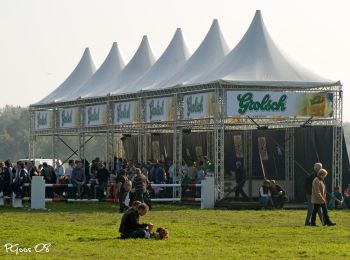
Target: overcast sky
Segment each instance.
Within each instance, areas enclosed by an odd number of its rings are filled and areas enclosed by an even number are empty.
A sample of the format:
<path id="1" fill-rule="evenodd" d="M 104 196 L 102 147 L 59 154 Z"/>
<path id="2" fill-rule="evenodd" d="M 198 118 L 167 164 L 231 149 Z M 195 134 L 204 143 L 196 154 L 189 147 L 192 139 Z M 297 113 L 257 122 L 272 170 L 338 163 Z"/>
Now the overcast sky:
<path id="1" fill-rule="evenodd" d="M 350 18 L 350 0 L 321 1 L 275 0 L 241 0 L 203 0 L 199 1 L 183 0 L 170 1 L 162 0 L 40 0 L 0 0 L 0 86 L 2 94 L 1 106 L 6 104 L 26 106 L 40 100 L 62 83 L 73 70 L 81 57 L 85 47 L 89 47 L 97 67 L 103 62 L 114 41 L 118 42 L 119 47 L 126 62 L 133 56 L 144 34 L 148 35 L 152 50 L 158 58 L 170 41 L 177 27 L 181 27 L 186 41 L 192 52 L 196 49 L 208 31 L 213 19 L 218 18 L 222 30 L 231 48 L 235 46 L 247 30 L 256 10 L 260 9 L 269 32 L 278 46 L 297 61 L 307 68 L 326 78 L 333 80 L 341 80 L 344 92 L 344 121 L 350 121 L 350 92 L 348 88 L 350 81 L 350 34 L 349 30 Z"/>

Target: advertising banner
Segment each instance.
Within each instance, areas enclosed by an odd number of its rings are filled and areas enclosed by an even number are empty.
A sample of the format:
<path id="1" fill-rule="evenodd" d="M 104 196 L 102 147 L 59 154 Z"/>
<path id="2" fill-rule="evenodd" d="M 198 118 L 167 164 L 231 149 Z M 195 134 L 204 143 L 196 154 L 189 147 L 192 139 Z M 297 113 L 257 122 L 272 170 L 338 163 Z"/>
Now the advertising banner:
<path id="1" fill-rule="evenodd" d="M 215 95 L 212 91 L 208 93 L 202 93 L 198 94 L 186 95 L 184 97 L 184 118 L 187 119 L 191 119 L 204 118 L 211 117 L 215 115 L 215 111 L 216 105 Z"/>
<path id="2" fill-rule="evenodd" d="M 292 117 L 296 116 L 303 117 L 332 117 L 333 113 L 333 93 L 311 93 L 281 92 L 269 91 L 271 92 L 263 91 L 226 91 L 226 116 L 240 116 L 244 115 L 251 116 L 281 116 Z"/>
<path id="3" fill-rule="evenodd" d="M 78 128 L 79 126 L 79 112 L 78 108 L 64 108 L 59 109 L 59 127 L 62 128 Z"/>
<path id="4" fill-rule="evenodd" d="M 161 98 L 157 98 L 147 99 L 146 102 L 146 122 L 167 121 L 173 121 L 175 116 L 175 99 L 172 97 L 165 97 Z"/>
<path id="5" fill-rule="evenodd" d="M 106 105 L 96 105 L 94 106 L 89 106 L 85 108 L 85 126 L 94 126 L 105 125 L 107 121 L 107 109 Z"/>
<path id="6" fill-rule="evenodd" d="M 121 102 L 115 103 L 114 108 L 114 124 L 118 125 L 121 124 L 129 124 L 139 122 L 139 115 L 140 111 L 139 102 L 137 101 L 130 101 L 128 102 Z"/>
<path id="7" fill-rule="evenodd" d="M 53 112 L 52 110 L 48 110 L 46 111 L 36 111 L 35 114 L 35 128 L 36 130 L 49 129 L 53 127 Z"/>
<path id="8" fill-rule="evenodd" d="M 241 159 L 245 156 L 243 156 L 243 151 L 242 136 L 240 135 L 234 135 L 234 149 L 236 156 L 236 158 Z"/>

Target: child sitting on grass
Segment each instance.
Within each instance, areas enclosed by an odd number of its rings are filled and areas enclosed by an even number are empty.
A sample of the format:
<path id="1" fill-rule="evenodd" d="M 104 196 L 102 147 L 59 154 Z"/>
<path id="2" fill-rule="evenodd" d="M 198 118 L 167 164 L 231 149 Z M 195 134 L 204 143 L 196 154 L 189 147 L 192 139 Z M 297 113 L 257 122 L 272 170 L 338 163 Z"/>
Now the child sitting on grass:
<path id="1" fill-rule="evenodd" d="M 165 240 L 169 238 L 169 231 L 165 228 L 161 227 L 157 228 L 156 232 L 151 232 L 153 227 L 152 225 L 152 228 L 150 230 L 146 228 L 146 233 L 147 231 L 146 237 L 149 239 L 161 240 Z"/>

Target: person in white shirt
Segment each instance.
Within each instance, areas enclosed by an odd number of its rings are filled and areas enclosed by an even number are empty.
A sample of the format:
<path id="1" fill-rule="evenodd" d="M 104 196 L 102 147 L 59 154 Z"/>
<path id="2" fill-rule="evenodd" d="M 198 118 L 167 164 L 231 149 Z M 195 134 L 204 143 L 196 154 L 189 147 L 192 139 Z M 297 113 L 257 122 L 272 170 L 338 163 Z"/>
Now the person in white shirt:
<path id="1" fill-rule="evenodd" d="M 71 176 L 74 168 L 75 167 L 74 160 L 69 160 L 68 164 L 69 164 L 67 168 L 65 170 L 65 175 L 64 173 L 65 178 L 68 182 L 68 183 L 72 182 L 69 180 L 71 180 Z"/>
<path id="2" fill-rule="evenodd" d="M 262 209 L 266 209 L 269 205 L 272 207 L 273 207 L 273 203 L 270 190 L 270 181 L 268 180 L 264 180 L 263 185 L 260 187 L 259 192 L 259 201 L 262 208 Z"/>
<path id="3" fill-rule="evenodd" d="M 63 183 L 64 181 L 65 170 L 62 164 L 61 160 L 57 160 L 56 163 L 55 172 L 57 179 L 57 183 Z"/>

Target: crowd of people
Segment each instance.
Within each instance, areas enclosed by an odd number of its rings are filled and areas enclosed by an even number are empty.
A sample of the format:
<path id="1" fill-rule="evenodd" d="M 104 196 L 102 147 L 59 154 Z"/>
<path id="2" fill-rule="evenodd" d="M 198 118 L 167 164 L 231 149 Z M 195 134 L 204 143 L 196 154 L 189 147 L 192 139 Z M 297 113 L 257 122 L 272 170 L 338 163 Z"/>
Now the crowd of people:
<path id="1" fill-rule="evenodd" d="M 55 161 L 55 166 L 52 166 L 45 162 L 37 167 L 32 161 L 18 161 L 15 166 L 8 160 L 0 164 L 0 194 L 10 197 L 12 192 L 15 194 L 16 198 L 22 198 L 30 195 L 30 189 L 26 183 L 30 183 L 34 176 L 42 176 L 47 184 L 72 184 L 72 188 L 67 185 L 58 185 L 46 188 L 46 198 L 60 197 L 76 199 L 91 198 L 103 199 L 107 196 L 114 198 L 120 202 L 120 211 L 122 212 L 136 200 L 146 203 L 150 209 L 150 193 L 156 197 L 172 196 L 172 189 L 157 187 L 152 188 L 151 184 L 160 184 L 181 183 L 185 185 L 183 192 L 188 192 L 187 185 L 194 183 L 200 183 L 208 175 L 213 175 L 214 170 L 213 163 L 206 157 L 202 157 L 201 160 L 195 161 L 187 164 L 184 160 L 181 165 L 181 177 L 174 173 L 174 166 L 172 160 L 160 161 L 148 161 L 145 163 L 136 163 L 120 158 L 115 158 L 114 163 L 114 170 L 110 170 L 111 164 L 108 168 L 105 162 L 96 157 L 90 164 L 87 160 L 69 160 L 65 168 L 60 160 Z"/>
<path id="2" fill-rule="evenodd" d="M 207 176 L 212 176 L 214 172 L 214 164 L 204 155 L 200 160 L 189 163 L 182 161 L 180 177 L 174 173 L 174 166 L 172 160 L 158 161 L 148 161 L 142 164 L 120 158 L 114 158 L 114 170 L 109 170 L 105 162 L 96 157 L 90 164 L 85 160 L 69 160 L 66 168 L 61 161 L 57 160 L 54 167 L 45 162 L 37 167 L 30 161 L 23 162 L 19 161 L 14 165 L 8 160 L 0 163 L 0 196 L 11 196 L 12 191 L 18 199 L 30 194 L 30 188 L 24 183 L 30 183 L 33 176 L 42 176 L 47 184 L 71 184 L 73 188 L 63 185 L 59 188 L 47 187 L 46 194 L 47 198 L 60 197 L 76 199 L 89 198 L 102 199 L 109 197 L 119 202 L 120 212 L 124 212 L 135 200 L 146 204 L 151 210 L 150 196 L 159 197 L 172 197 L 172 188 L 152 187 L 152 184 L 158 184 L 181 183 L 182 189 L 182 197 L 193 197 L 198 196 L 198 189 L 191 184 L 200 183 Z M 338 185 L 332 192 L 326 192 L 323 179 L 317 175 L 324 172 L 321 163 L 316 163 L 313 172 L 306 180 L 305 188 L 308 208 L 308 213 L 304 225 L 314 224 L 312 217 L 313 212 L 316 207 L 322 223 L 327 223 L 327 208 L 350 208 L 350 186 L 342 193 Z M 286 191 L 274 180 L 264 179 L 263 183 L 259 190 L 259 201 L 262 209 L 273 208 L 282 209 L 286 200 Z M 236 201 L 241 197 L 245 200 L 249 199 L 243 188 L 247 178 L 245 171 L 240 161 L 236 161 L 235 166 L 232 172 L 235 176 L 236 183 L 234 187 Z M 316 182 L 320 190 L 315 189 Z"/>

